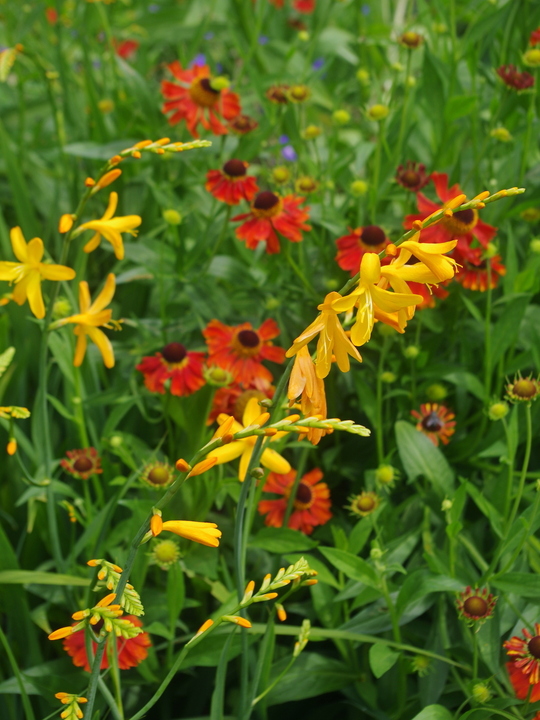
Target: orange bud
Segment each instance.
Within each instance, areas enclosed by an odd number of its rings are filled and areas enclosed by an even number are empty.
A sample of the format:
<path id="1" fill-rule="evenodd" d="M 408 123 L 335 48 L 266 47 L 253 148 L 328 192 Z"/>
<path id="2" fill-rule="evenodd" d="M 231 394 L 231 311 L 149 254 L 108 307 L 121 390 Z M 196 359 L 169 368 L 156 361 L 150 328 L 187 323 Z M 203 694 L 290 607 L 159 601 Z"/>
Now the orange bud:
<path id="1" fill-rule="evenodd" d="M 98 180 L 97 185 L 98 188 L 102 189 L 113 183 L 123 172 L 118 168 L 114 168 L 116 169 L 111 170 L 105 174 L 102 178 Z"/>
<path id="2" fill-rule="evenodd" d="M 115 571 L 122 574 L 123 570 L 122 568 L 115 564 L 111 564 L 111 568 Z"/>
<path id="3" fill-rule="evenodd" d="M 443 211 L 443 213 L 444 217 L 449 218 L 453 217 L 453 213 L 452 209 L 448 208 L 447 209 Z"/>
<path id="4" fill-rule="evenodd" d="M 84 183 L 86 187 L 91 188 L 89 187 L 93 187 L 96 184 L 94 180 L 92 178 L 88 177 L 87 177 Z"/>
<path id="5" fill-rule="evenodd" d="M 187 472 L 191 470 L 191 466 L 184 459 L 180 458 L 176 463 L 176 469 L 180 472 Z"/>
<path id="6" fill-rule="evenodd" d="M 279 431 L 275 428 L 265 428 L 264 431 L 264 435 L 267 436 L 273 436 L 277 434 L 278 432 Z"/>
<path id="7" fill-rule="evenodd" d="M 48 640 L 55 640 L 64 638 L 72 634 L 73 627 L 69 626 L 70 627 L 64 627 L 57 630 L 48 635 Z"/>
<path id="8" fill-rule="evenodd" d="M 117 164 L 121 162 L 123 158 L 119 155 L 114 155 L 109 161 L 109 163 L 113 165 Z"/>
<path id="9" fill-rule="evenodd" d="M 160 515 L 153 515 L 150 522 L 150 527 L 152 535 L 155 537 L 161 533 L 163 528 L 163 523 L 162 519 Z"/>
<path id="10" fill-rule="evenodd" d="M 144 148 L 148 146 L 153 144 L 153 141 L 151 140 L 145 140 L 137 143 L 132 147 L 137 148 Z"/>
<path id="11" fill-rule="evenodd" d="M 91 567 L 95 567 L 100 564 L 101 560 L 97 559 L 92 559 L 88 561 L 87 560 L 87 565 Z"/>
<path id="12" fill-rule="evenodd" d="M 97 603 L 96 607 L 104 607 L 109 606 L 116 597 L 116 593 L 110 593 L 103 598 Z"/>
<path id="13" fill-rule="evenodd" d="M 225 435 L 229 434 L 234 424 L 235 420 L 233 416 L 229 416 L 223 413 L 218 416 L 217 420 L 220 426 L 214 435 L 214 439 L 221 437 Z"/>
<path id="14" fill-rule="evenodd" d="M 318 580 L 314 578 L 306 580 L 302 584 L 305 586 L 310 586 L 314 585 L 318 583 Z"/>
<path id="15" fill-rule="evenodd" d="M 162 148 L 157 148 L 155 151 L 156 154 L 165 154 L 165 150 Z"/>
<path id="16" fill-rule="evenodd" d="M 17 442 L 14 438 L 10 438 L 6 448 L 8 455 L 12 456 L 16 453 L 17 449 Z"/>
<path id="17" fill-rule="evenodd" d="M 270 413 L 266 412 L 263 412 L 256 418 L 253 424 L 261 426 L 265 424 L 270 417 Z"/>
<path id="18" fill-rule="evenodd" d="M 250 621 L 243 617 L 234 615 L 234 616 L 229 615 L 225 615 L 221 617 L 225 621 L 234 623 L 242 627 L 247 628 L 251 628 L 252 626 Z"/>
<path id="19" fill-rule="evenodd" d="M 72 619 L 77 620 L 75 621 L 80 621 L 84 620 L 87 616 L 87 615 L 86 611 L 78 611 L 72 614 Z"/>
<path id="20" fill-rule="evenodd" d="M 385 248 L 385 252 L 387 256 L 395 256 L 397 253 L 397 246 L 391 243 Z"/>
<path id="21" fill-rule="evenodd" d="M 199 475 L 205 472 L 214 466 L 217 462 L 218 458 L 216 457 L 209 457 L 198 463 L 194 466 L 188 476 L 191 477 Z"/>
<path id="22" fill-rule="evenodd" d="M 59 233 L 65 233 L 69 231 L 73 225 L 74 215 L 70 214 L 63 214 L 59 221 L 58 229 Z"/>
<path id="23" fill-rule="evenodd" d="M 421 230 L 423 228 L 423 224 L 422 221 L 418 220 L 414 220 L 412 224 L 412 229 L 416 230 L 417 231 Z"/>
<path id="24" fill-rule="evenodd" d="M 170 138 L 165 138 L 167 137 L 163 138 L 162 138 L 156 141 L 156 144 L 162 145 L 166 145 L 170 143 Z"/>
<path id="25" fill-rule="evenodd" d="M 141 152 L 137 150 L 134 150 L 131 154 L 132 157 L 136 159 L 140 159 L 141 157 Z"/>
<path id="26" fill-rule="evenodd" d="M 68 693 L 64 692 L 59 692 L 55 694 L 55 698 L 62 700 L 67 697 L 68 697 Z"/>
<path id="27" fill-rule="evenodd" d="M 278 617 L 281 622 L 285 622 L 287 618 L 287 614 L 284 608 L 281 604 L 276 604 L 276 608 Z"/>
<path id="28" fill-rule="evenodd" d="M 297 422 L 300 418 L 300 415 L 296 414 L 288 415 L 286 419 L 291 423 Z"/>
<path id="29" fill-rule="evenodd" d="M 473 198 L 473 200 L 482 200 L 486 199 L 490 195 L 489 191 L 484 191 L 482 192 Z"/>
<path id="30" fill-rule="evenodd" d="M 208 629 L 215 623 L 212 619 L 207 619 L 201 626 L 197 632 L 195 636 L 195 637 L 198 636 L 203 633 Z"/>
<path id="31" fill-rule="evenodd" d="M 234 437 L 232 433 L 231 435 L 230 433 L 225 435 L 221 437 L 222 443 L 223 445 L 228 444 L 233 441 Z"/>

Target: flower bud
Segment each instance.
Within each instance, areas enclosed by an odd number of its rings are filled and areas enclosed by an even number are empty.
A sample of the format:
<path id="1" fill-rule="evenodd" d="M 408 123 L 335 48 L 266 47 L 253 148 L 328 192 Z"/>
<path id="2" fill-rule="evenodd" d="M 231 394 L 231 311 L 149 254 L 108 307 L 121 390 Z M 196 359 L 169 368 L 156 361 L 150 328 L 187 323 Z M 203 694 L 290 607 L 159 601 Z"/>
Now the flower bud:
<path id="1" fill-rule="evenodd" d="M 429 386 L 426 390 L 426 396 L 430 401 L 435 402 L 443 400 L 447 397 L 448 393 L 445 387 L 442 384 L 436 383 Z"/>
<path id="2" fill-rule="evenodd" d="M 322 132 L 321 128 L 315 125 L 308 125 L 305 129 L 302 136 L 306 139 L 313 139 L 319 136 Z"/>
<path id="3" fill-rule="evenodd" d="M 498 127 L 490 130 L 490 136 L 493 138 L 502 142 L 509 142 L 513 139 L 510 133 L 506 128 L 502 127 Z"/>
<path id="4" fill-rule="evenodd" d="M 354 180 L 350 186 L 350 190 L 353 195 L 358 197 L 366 195 L 368 191 L 368 183 L 363 180 Z"/>
<path id="5" fill-rule="evenodd" d="M 403 351 L 404 356 L 409 359 L 416 359 L 420 353 L 420 348 L 414 345 L 409 345 L 411 346 L 406 347 Z"/>
<path id="6" fill-rule="evenodd" d="M 335 123 L 339 125 L 345 125 L 350 122 L 351 118 L 350 113 L 343 109 L 334 111 L 332 117 Z"/>
<path id="7" fill-rule="evenodd" d="M 389 113 L 389 108 L 382 104 L 375 104 L 369 108 L 367 112 L 368 116 L 372 120 L 377 121 L 381 121 L 387 117 Z"/>
<path id="8" fill-rule="evenodd" d="M 533 67 L 540 67 L 540 48 L 532 48 L 528 50 L 523 54 L 523 61 L 526 66 Z"/>
<path id="9" fill-rule="evenodd" d="M 495 421 L 503 419 L 507 415 L 509 411 L 509 407 L 507 403 L 503 401 L 499 401 L 491 404 L 488 410 L 488 416 L 491 420 Z"/>
<path id="10" fill-rule="evenodd" d="M 540 254 L 540 238 L 532 239 L 529 246 L 531 251 L 535 254 Z"/>
<path id="11" fill-rule="evenodd" d="M 173 225 L 181 225 L 183 218 L 181 213 L 174 209 L 167 209 L 163 211 L 162 215 L 164 219 L 168 224 Z"/>

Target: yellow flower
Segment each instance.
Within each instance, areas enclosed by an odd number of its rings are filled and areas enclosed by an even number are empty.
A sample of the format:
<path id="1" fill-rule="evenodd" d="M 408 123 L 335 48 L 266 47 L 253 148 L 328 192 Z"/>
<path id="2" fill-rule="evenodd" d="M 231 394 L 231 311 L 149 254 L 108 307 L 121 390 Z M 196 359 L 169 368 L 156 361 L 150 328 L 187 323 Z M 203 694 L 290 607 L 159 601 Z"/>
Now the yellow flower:
<path id="1" fill-rule="evenodd" d="M 413 237 L 399 245 L 399 257 L 388 267 L 392 270 L 400 269 L 400 274 L 404 280 L 428 283 L 443 282 L 450 279 L 454 276 L 457 265 L 456 261 L 444 254 L 450 252 L 457 244 L 457 240 L 440 243 L 419 243 L 420 233 L 416 233 Z M 404 267 L 412 255 L 418 259 L 424 267 L 416 265 Z M 431 273 L 434 279 L 415 279 L 424 277 L 429 278 Z"/>
<path id="2" fill-rule="evenodd" d="M 218 547 L 222 533 L 215 523 L 176 520 L 163 522 L 160 515 L 156 514 L 151 519 L 151 533 L 155 537 L 163 531 L 169 531 L 181 537 L 211 547 Z"/>
<path id="3" fill-rule="evenodd" d="M 300 396 L 301 410 L 305 417 L 320 415 L 324 420 L 327 416 L 327 406 L 325 392 L 324 381 L 317 376 L 315 366 L 306 346 L 304 346 L 297 353 L 291 374 L 288 387 L 288 397 L 291 405 Z M 320 439 L 328 432 L 320 428 L 309 428 L 307 435 L 310 442 L 315 445 L 319 443 Z"/>
<path id="4" fill-rule="evenodd" d="M 107 368 L 113 368 L 115 361 L 112 346 L 106 335 L 100 330 L 98 326 L 111 327 L 108 325 L 112 315 L 112 309 L 104 309 L 111 301 L 115 292 L 115 276 L 111 272 L 108 276 L 103 289 L 92 304 L 87 281 L 79 282 L 79 299 L 80 313 L 61 320 L 54 323 L 53 327 L 59 327 L 69 323 L 75 324 L 74 333 L 78 336 L 73 364 L 76 368 L 82 364 L 87 348 L 87 335 L 96 344 L 102 355 L 104 363 Z"/>
<path id="5" fill-rule="evenodd" d="M 349 311 L 357 305 L 358 309 L 356 322 L 351 331 L 351 341 L 359 347 L 369 341 L 376 318 L 386 322 L 396 319 L 391 317 L 397 312 L 397 329 L 403 329 L 407 321 L 407 315 L 403 313 L 404 309 L 422 303 L 423 297 L 412 293 L 399 273 L 401 271 L 408 276 L 416 266 L 411 266 L 388 272 L 389 266 L 381 268 L 379 256 L 375 253 L 365 253 L 362 259 L 360 270 L 360 279 L 357 288 L 348 296 L 334 300 L 332 304 L 333 309 L 338 312 Z M 391 292 L 376 285 L 386 276 L 390 283 L 403 285 L 402 292 Z M 424 271 L 424 266 L 415 272 L 419 274 Z"/>
<path id="6" fill-rule="evenodd" d="M 295 340 L 292 346 L 288 349 L 286 356 L 291 357 L 297 353 L 318 334 L 320 334 L 317 346 L 316 373 L 321 380 L 329 374 L 332 360 L 332 353 L 334 353 L 339 369 L 343 372 L 349 372 L 350 366 L 349 355 L 362 362 L 362 358 L 347 336 L 340 323 L 337 316 L 336 303 L 346 299 L 336 292 L 331 292 L 325 296 L 324 302 L 317 307 L 321 312 L 314 322 L 299 336 Z M 373 253 L 366 253 L 365 257 L 369 255 L 376 255 Z"/>
<path id="7" fill-rule="evenodd" d="M 118 194 L 112 191 L 109 198 L 109 204 L 104 214 L 100 220 L 95 220 L 84 223 L 78 228 L 74 236 L 78 235 L 85 230 L 94 230 L 95 234 L 89 242 L 83 248 L 86 253 L 90 253 L 100 245 L 103 236 L 113 247 L 115 255 L 118 260 L 122 260 L 124 256 L 124 248 L 121 233 L 126 232 L 134 236 L 138 235 L 136 229 L 141 223 L 141 217 L 134 215 L 125 216 L 113 218 L 118 202 Z"/>
<path id="8" fill-rule="evenodd" d="M 43 241 L 39 238 L 34 238 L 27 244 L 19 226 L 11 230 L 10 235 L 13 251 L 19 262 L 0 261 L 0 280 L 16 283 L 11 298 L 20 306 L 28 299 L 31 311 L 39 319 L 45 318 L 45 310 L 41 289 L 42 278 L 57 281 L 70 280 L 75 277 L 75 271 L 67 266 L 48 264 L 41 262 L 44 252 Z"/>
<path id="9" fill-rule="evenodd" d="M 244 481 L 257 437 L 253 436 L 231 442 L 213 450 L 208 454 L 207 458 L 217 458 L 217 464 L 222 464 L 240 457 L 239 472 L 238 476 L 240 481 Z M 224 414 L 218 416 L 218 423 L 222 426 L 226 423 L 231 426 L 229 432 L 233 434 L 240 432 L 246 427 L 254 424 L 261 414 L 258 398 L 251 398 L 247 404 L 243 414 L 243 426 L 235 420 L 231 423 L 232 418 Z M 271 448 L 266 447 L 263 451 L 260 460 L 261 464 L 272 471 L 281 474 L 289 473 L 291 467 L 287 460 Z M 284 433 L 277 433 L 269 440 L 272 442 L 282 437 Z M 221 427 L 217 430 L 216 437 L 220 433 Z"/>

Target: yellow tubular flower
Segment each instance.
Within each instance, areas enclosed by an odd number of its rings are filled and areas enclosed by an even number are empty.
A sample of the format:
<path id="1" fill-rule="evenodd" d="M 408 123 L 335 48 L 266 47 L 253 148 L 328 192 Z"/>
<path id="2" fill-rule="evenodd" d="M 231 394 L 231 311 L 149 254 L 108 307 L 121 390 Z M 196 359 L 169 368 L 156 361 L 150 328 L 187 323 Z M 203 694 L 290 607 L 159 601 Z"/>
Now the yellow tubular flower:
<path id="1" fill-rule="evenodd" d="M 360 270 L 360 279 L 357 288 L 348 296 L 336 299 L 331 305 L 338 312 L 349 311 L 357 305 L 358 309 L 356 322 L 351 331 L 351 341 L 359 347 L 369 341 L 376 318 L 385 321 L 385 315 L 392 315 L 412 306 L 420 304 L 423 300 L 422 296 L 413 294 L 410 290 L 406 292 L 390 292 L 377 286 L 383 276 L 381 269 L 380 260 L 376 253 L 365 253 L 362 259 Z M 399 316 L 398 324 L 402 328 L 406 323 L 406 319 Z M 392 282 L 399 282 L 399 277 L 396 273 L 392 273 Z"/>
<path id="2" fill-rule="evenodd" d="M 39 238 L 34 238 L 27 244 L 19 226 L 10 231 L 10 238 L 14 254 L 20 262 L 0 261 L 0 280 L 16 283 L 11 298 L 20 306 L 28 299 L 31 311 L 39 319 L 45 318 L 45 309 L 41 289 L 42 278 L 57 281 L 70 280 L 75 277 L 75 271 L 65 266 L 41 263 L 44 252 L 43 241 Z"/>
<path id="3" fill-rule="evenodd" d="M 291 374 L 288 387 L 288 397 L 291 405 L 300 397 L 301 411 L 305 417 L 320 415 L 324 420 L 327 416 L 327 407 L 325 393 L 324 381 L 317 376 L 315 366 L 306 346 L 304 346 L 297 353 Z M 316 445 L 328 431 L 318 428 L 309 428 L 307 436 L 312 444 Z"/>
<path id="4" fill-rule="evenodd" d="M 211 547 L 219 547 L 219 539 L 223 535 L 215 523 L 187 521 L 177 521 L 167 521 L 163 523 L 163 531 L 169 531 L 183 538 Z"/>
<path id="5" fill-rule="evenodd" d="M 91 240 L 85 245 L 83 249 L 86 253 L 90 253 L 100 245 L 103 236 L 113 247 L 115 255 L 118 260 L 122 260 L 124 256 L 124 248 L 121 233 L 126 232 L 134 236 L 138 235 L 136 229 L 142 221 L 140 216 L 134 215 L 113 218 L 118 202 L 118 194 L 115 192 L 111 192 L 107 209 L 101 219 L 87 222 L 82 224 L 76 231 L 75 236 L 86 230 L 94 230 L 95 233 Z"/>
<path id="6" fill-rule="evenodd" d="M 419 282 L 443 282 L 450 279 L 455 275 L 457 262 L 444 254 L 450 252 L 457 244 L 457 240 L 441 243 L 420 243 L 420 233 L 416 233 L 411 239 L 404 242 L 399 246 L 399 257 L 389 266 L 390 270 L 403 267 L 401 274 L 404 280 Z M 404 267 L 412 255 L 424 264 L 436 279 L 430 280 L 416 279 L 414 269 L 418 265 Z M 422 278 L 422 267 L 415 272 Z M 405 277 L 404 271 L 414 271 L 409 276 Z M 382 275 L 387 268 L 383 268 Z"/>
<path id="7" fill-rule="evenodd" d="M 343 299 L 337 291 L 327 294 L 323 303 L 317 307 L 321 312 L 317 319 L 297 338 L 287 352 L 285 356 L 290 357 L 298 353 L 300 349 L 308 344 L 319 333 L 319 338 L 317 346 L 316 373 L 318 378 L 322 379 L 329 374 L 332 360 L 332 354 L 334 353 L 339 369 L 343 372 L 349 371 L 350 367 L 349 355 L 362 362 L 362 359 L 358 351 L 350 341 L 342 327 L 337 316 L 342 310 L 336 310 L 336 304 L 343 300 L 348 300 L 349 296 Z M 366 253 L 365 257 L 375 253 Z"/>
<path id="8" fill-rule="evenodd" d="M 257 437 L 253 436 L 231 442 L 213 450 L 208 454 L 208 458 L 217 458 L 217 464 L 222 464 L 240 457 L 239 472 L 238 476 L 240 481 L 244 481 Z M 246 427 L 254 424 L 255 420 L 260 416 L 260 407 L 257 398 L 251 398 L 244 409 L 243 419 L 244 427 L 236 421 L 231 422 L 230 416 L 223 414 L 218 417 L 218 423 L 222 426 L 226 424 L 230 427 L 230 432 L 234 434 L 241 431 Z M 267 447 L 262 452 L 260 461 L 263 466 L 278 474 L 285 474 L 289 472 L 291 467 L 287 460 L 275 451 Z M 282 437 L 284 433 L 277 433 L 269 440 L 272 442 Z M 221 431 L 217 430 L 216 436 Z"/>
<path id="9" fill-rule="evenodd" d="M 61 320 L 54 324 L 56 328 L 69 323 L 75 324 L 74 333 L 78 336 L 73 364 L 76 368 L 82 364 L 87 348 L 87 335 L 96 344 L 102 355 L 104 363 L 107 368 L 113 368 L 115 361 L 112 346 L 106 335 L 100 330 L 99 326 L 107 327 L 112 315 L 112 310 L 104 308 L 111 302 L 115 292 L 115 274 L 109 274 L 102 290 L 92 304 L 87 281 L 79 283 L 79 299 L 80 313 Z"/>

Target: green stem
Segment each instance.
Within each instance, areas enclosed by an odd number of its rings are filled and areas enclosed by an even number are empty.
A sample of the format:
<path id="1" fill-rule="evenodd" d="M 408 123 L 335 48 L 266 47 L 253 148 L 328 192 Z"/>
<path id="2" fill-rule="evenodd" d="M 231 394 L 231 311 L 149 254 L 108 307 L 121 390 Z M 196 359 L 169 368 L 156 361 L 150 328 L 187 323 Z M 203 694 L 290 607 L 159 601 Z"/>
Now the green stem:
<path id="1" fill-rule="evenodd" d="M 296 658 L 294 655 L 284 669 L 266 689 L 257 697 L 252 701 L 252 707 L 254 706 L 270 692 L 281 680 L 287 673 L 295 662 Z"/>
<path id="2" fill-rule="evenodd" d="M 536 77 L 534 86 L 530 91 L 530 100 L 527 115 L 527 122 L 523 145 L 521 164 L 520 168 L 519 183 L 521 185 L 524 179 L 527 167 L 527 162 L 529 158 L 530 143 L 532 127 L 534 119 L 535 104 L 536 98 L 538 77 Z"/>
<path id="3" fill-rule="evenodd" d="M 376 434 L 377 456 L 379 466 L 384 462 L 384 442 L 383 419 L 383 384 L 381 379 L 384 363 L 387 353 L 388 348 L 387 337 L 384 337 L 383 344 L 380 354 L 377 374 L 376 389 L 376 415 L 377 421 Z"/>
<path id="4" fill-rule="evenodd" d="M 405 76 L 405 82 L 403 102 L 401 116 L 399 132 L 394 162 L 394 166 L 397 167 L 400 163 L 401 159 L 401 155 L 407 120 L 408 103 L 410 91 L 408 79 L 409 80 L 413 50 L 409 48 L 407 51 L 407 58 Z"/>
<path id="5" fill-rule="evenodd" d="M 492 371 L 491 350 L 491 318 L 492 312 L 491 259 L 488 259 L 486 264 L 487 272 L 486 306 L 485 323 L 485 359 L 484 372 L 485 394 L 486 403 L 489 399 L 491 388 Z"/>
<path id="6" fill-rule="evenodd" d="M 383 595 L 390 615 L 394 640 L 396 644 L 401 644 L 401 633 L 399 625 L 399 619 L 397 611 L 389 592 L 385 576 L 381 574 L 380 582 Z M 405 666 L 402 657 L 398 662 L 398 673 L 397 704 L 398 708 L 396 716 L 401 717 L 405 706 L 406 698 L 406 681 Z"/>
<path id="7" fill-rule="evenodd" d="M 304 448 L 299 461 L 295 479 L 288 498 L 286 510 L 282 524 L 282 527 L 288 527 L 289 520 L 294 507 L 294 503 L 296 495 L 303 473 L 307 459 L 309 448 Z"/>
<path id="8" fill-rule="evenodd" d="M 13 654 L 7 639 L 1 627 L 0 628 L 0 643 L 2 644 L 3 648 L 18 684 L 25 715 L 27 720 L 35 720 L 35 718 L 29 697 L 26 690 L 23 677 L 16 660 Z"/>
<path id="9" fill-rule="evenodd" d="M 381 153 L 383 142 L 385 124 L 384 120 L 381 120 L 379 126 L 379 131 L 376 145 L 371 190 L 371 201 L 370 214 L 372 223 L 375 224 L 376 220 L 376 211 L 379 187 L 378 187 L 380 174 L 381 160 Z"/>
<path id="10" fill-rule="evenodd" d="M 531 404 L 527 403 L 525 406 L 526 422 L 526 440 L 525 451 L 521 474 L 518 487 L 518 490 L 512 511 L 507 526 L 508 531 L 511 528 L 518 512 L 522 497 L 526 479 L 528 467 L 530 459 L 532 443 L 532 429 Z"/>
<path id="11" fill-rule="evenodd" d="M 503 426 L 506 438 L 508 461 L 507 486 L 505 495 L 504 514 L 505 525 L 508 527 L 508 514 L 510 509 L 513 485 L 514 467 L 514 461 L 515 455 L 510 438 L 508 423 L 507 423 L 506 418 L 502 418 Z"/>

